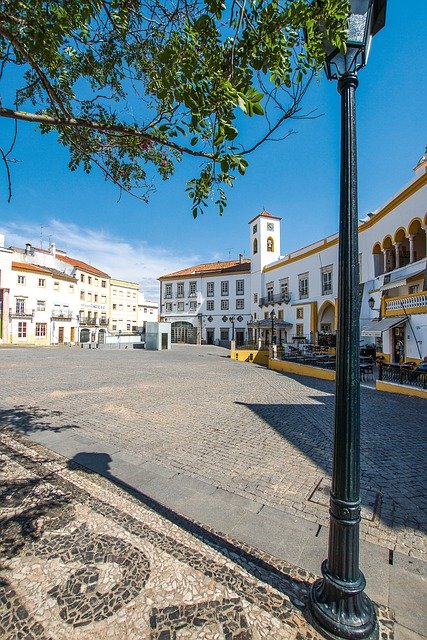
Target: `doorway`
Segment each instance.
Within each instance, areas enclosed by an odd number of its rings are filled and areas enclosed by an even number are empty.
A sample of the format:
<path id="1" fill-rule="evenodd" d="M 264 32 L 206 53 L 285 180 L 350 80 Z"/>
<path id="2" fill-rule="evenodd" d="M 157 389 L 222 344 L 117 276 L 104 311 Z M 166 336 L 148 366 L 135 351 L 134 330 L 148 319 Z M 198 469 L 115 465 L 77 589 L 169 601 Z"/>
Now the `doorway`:
<path id="1" fill-rule="evenodd" d="M 244 344 L 244 330 L 236 330 L 235 335 L 236 345 L 239 346 L 240 346 Z"/>
<path id="2" fill-rule="evenodd" d="M 59 327 L 58 330 L 58 340 L 59 344 L 63 344 L 64 342 L 64 327 Z"/>
<path id="3" fill-rule="evenodd" d="M 161 336 L 161 346 L 162 350 L 167 349 L 168 349 L 168 333 L 162 333 Z"/>
<path id="4" fill-rule="evenodd" d="M 207 329 L 206 332 L 206 340 L 208 345 L 213 345 L 214 343 L 214 329 Z"/>

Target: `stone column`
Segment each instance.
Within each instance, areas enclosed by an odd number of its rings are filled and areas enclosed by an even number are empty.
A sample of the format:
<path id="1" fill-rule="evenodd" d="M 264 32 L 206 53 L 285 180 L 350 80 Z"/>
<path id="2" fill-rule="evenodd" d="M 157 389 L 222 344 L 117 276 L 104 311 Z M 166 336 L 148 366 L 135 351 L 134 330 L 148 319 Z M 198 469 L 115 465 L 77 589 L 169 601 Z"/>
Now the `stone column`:
<path id="1" fill-rule="evenodd" d="M 400 252 L 401 242 L 396 242 L 394 246 L 395 246 L 395 256 L 396 268 L 397 270 L 400 266 Z"/>
<path id="2" fill-rule="evenodd" d="M 387 259 L 388 257 L 388 249 L 383 249 L 383 273 L 387 273 L 388 271 Z"/>
<path id="3" fill-rule="evenodd" d="M 414 235 L 409 235 L 409 251 L 410 255 L 409 262 L 412 263 L 414 262 Z"/>

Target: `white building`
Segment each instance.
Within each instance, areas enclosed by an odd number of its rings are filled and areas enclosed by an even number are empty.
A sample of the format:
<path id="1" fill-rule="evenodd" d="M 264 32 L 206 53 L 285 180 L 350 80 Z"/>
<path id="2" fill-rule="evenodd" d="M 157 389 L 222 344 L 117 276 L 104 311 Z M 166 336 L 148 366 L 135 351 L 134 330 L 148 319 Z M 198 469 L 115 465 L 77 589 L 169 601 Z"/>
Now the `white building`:
<path id="1" fill-rule="evenodd" d="M 248 323 L 250 319 L 250 262 L 241 256 L 239 260 L 201 264 L 160 277 L 160 319 L 172 323 L 172 342 L 219 344 L 229 345 L 230 341 L 234 338 L 238 344 L 245 342 L 248 336 Z"/>
<path id="2" fill-rule="evenodd" d="M 263 211 L 249 222 L 249 241 L 251 261 L 199 265 L 161 277 L 161 317 L 173 323 L 172 341 L 211 342 L 219 339 L 226 343 L 231 337 L 229 315 L 234 318 L 237 342 L 271 343 L 273 333 L 276 343 L 296 343 L 304 341 L 334 347 L 337 323 L 338 273 L 338 233 L 284 256 L 280 254 L 281 218 Z M 359 267 L 361 310 L 361 345 L 375 345 L 377 354 L 383 354 L 385 361 L 420 360 L 427 355 L 427 278 L 426 271 L 427 187 L 427 154 L 417 164 L 414 178 L 378 209 L 359 222 Z M 222 283 L 226 278 L 227 269 L 238 271 L 229 279 L 227 295 L 221 295 Z M 239 296 L 235 289 L 238 279 L 243 290 Z"/>
<path id="3" fill-rule="evenodd" d="M 145 300 L 144 294 L 141 292 L 139 292 L 138 299 L 138 318 L 137 323 L 139 329 L 144 329 L 147 322 L 154 322 L 158 321 L 158 317 L 159 313 L 158 303 Z"/>
<path id="4" fill-rule="evenodd" d="M 109 328 L 111 333 L 116 334 L 130 334 L 138 332 L 138 294 L 139 284 L 115 279 L 110 279 L 110 317 Z"/>

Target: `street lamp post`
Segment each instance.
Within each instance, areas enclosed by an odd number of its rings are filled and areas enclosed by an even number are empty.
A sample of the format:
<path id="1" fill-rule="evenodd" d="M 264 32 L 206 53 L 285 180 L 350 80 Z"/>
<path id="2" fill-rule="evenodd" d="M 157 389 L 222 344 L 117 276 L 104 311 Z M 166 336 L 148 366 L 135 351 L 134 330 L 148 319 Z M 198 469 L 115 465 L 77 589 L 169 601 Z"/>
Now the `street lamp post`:
<path id="1" fill-rule="evenodd" d="M 235 318 L 234 316 L 230 316 L 229 319 L 232 325 L 232 339 L 231 337 L 232 342 L 234 342 L 235 336 Z"/>
<path id="2" fill-rule="evenodd" d="M 365 579 L 359 567 L 360 479 L 360 435 L 359 298 L 357 175 L 355 104 L 355 91 L 358 85 L 357 72 L 366 65 L 372 36 L 385 25 L 386 0 L 351 0 L 347 46 L 345 52 L 341 52 L 329 42 L 325 42 L 327 53 L 325 68 L 327 77 L 338 81 L 338 91 L 341 96 L 341 164 L 340 197 L 337 356 L 333 466 L 330 500 L 330 521 L 328 558 L 322 564 L 322 578 L 312 586 L 308 608 L 312 622 L 326 638 L 354 640 L 378 638 L 378 625 L 373 604 L 364 592 Z"/>
<path id="3" fill-rule="evenodd" d="M 273 345 L 275 344 L 274 327 L 274 323 L 276 315 L 274 308 L 270 313 L 271 323 L 271 344 Z"/>

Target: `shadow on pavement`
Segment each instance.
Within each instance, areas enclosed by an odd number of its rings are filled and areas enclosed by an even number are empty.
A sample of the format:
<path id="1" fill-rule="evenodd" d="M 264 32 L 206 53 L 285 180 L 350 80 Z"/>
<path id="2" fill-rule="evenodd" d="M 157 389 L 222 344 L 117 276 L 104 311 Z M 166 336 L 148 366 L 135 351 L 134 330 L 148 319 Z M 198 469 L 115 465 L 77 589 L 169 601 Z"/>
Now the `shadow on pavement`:
<path id="1" fill-rule="evenodd" d="M 280 571 L 266 560 L 254 554 L 253 550 L 232 539 L 225 538 L 220 534 L 176 512 L 111 474 L 110 469 L 111 457 L 108 453 L 80 452 L 67 462 L 70 470 L 80 469 L 90 474 L 96 473 L 101 475 L 128 493 L 150 509 L 230 559 L 255 577 L 288 596 L 295 607 L 302 609 L 305 603 L 301 600 L 303 594 L 308 595 L 309 582 L 304 580 L 298 580 L 286 573 L 286 567 Z"/>

